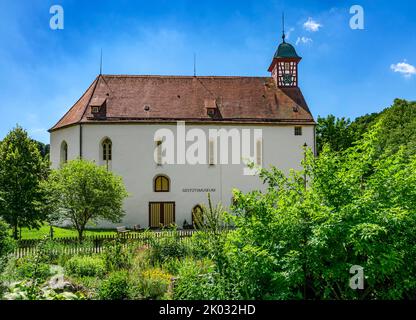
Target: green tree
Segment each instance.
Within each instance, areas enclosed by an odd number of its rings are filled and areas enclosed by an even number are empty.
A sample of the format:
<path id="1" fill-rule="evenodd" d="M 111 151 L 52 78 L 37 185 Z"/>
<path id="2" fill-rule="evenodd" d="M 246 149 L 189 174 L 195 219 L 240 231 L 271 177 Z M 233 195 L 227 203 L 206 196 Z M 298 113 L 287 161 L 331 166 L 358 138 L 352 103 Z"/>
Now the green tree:
<path id="1" fill-rule="evenodd" d="M 403 146 L 405 150 L 404 154 L 408 156 L 416 154 L 416 102 L 411 102 L 400 99 L 396 99 L 393 105 L 383 111 L 379 118 L 380 124 L 382 128 L 378 133 L 378 141 L 376 147 L 380 155 L 388 156 L 394 154 Z"/>
<path id="2" fill-rule="evenodd" d="M 352 145 L 353 137 L 350 130 L 349 131 L 350 120 L 343 117 L 341 118 L 337 118 L 333 115 L 328 115 L 326 118 L 318 117 L 317 122 L 316 134 L 317 144 L 317 149 L 318 153 L 320 153 L 324 145 L 328 144 L 332 150 L 337 151 L 344 150 Z"/>
<path id="3" fill-rule="evenodd" d="M 60 221 L 70 221 L 78 232 L 79 240 L 82 241 L 84 231 L 88 223 L 93 223 L 102 220 L 113 222 L 113 223 L 120 222 L 124 215 L 123 208 L 123 201 L 128 195 L 121 178 L 102 166 L 97 166 L 94 162 L 78 159 L 70 161 L 62 166 L 62 168 L 52 171 L 48 180 L 44 186 L 49 195 L 49 204 L 56 210 L 48 209 L 52 214 L 51 220 Z"/>
<path id="4" fill-rule="evenodd" d="M 3 200 L 0 203 L 0 215 L 12 226 L 14 238 L 18 239 L 18 231 L 20 227 L 38 228 L 45 217 L 42 208 L 42 204 L 44 197 L 40 183 L 48 176 L 48 163 L 42 159 L 36 144 L 28 136 L 25 130 L 17 125 L 4 139 L 0 145 L 0 193 Z"/>
<path id="5" fill-rule="evenodd" d="M 42 157 L 45 158 L 49 159 L 50 147 L 50 145 L 49 144 L 45 144 L 39 141 L 33 140 L 35 142 Z"/>
<path id="6" fill-rule="evenodd" d="M 231 282 L 236 283 L 242 299 L 401 299 L 415 299 L 416 247 L 416 156 L 408 156 L 404 146 L 389 156 L 380 157 L 378 147 L 383 136 L 383 122 L 379 121 L 352 147 L 338 153 L 326 146 L 317 159 L 309 152 L 302 172 L 292 171 L 288 177 L 278 169 L 262 170 L 261 175 L 267 186 L 266 192 L 255 191 L 245 194 L 237 191 L 234 196 L 235 202 L 233 209 L 236 230 L 230 236 L 225 247 L 228 263 L 228 274 Z M 363 267 L 365 278 L 364 290 L 354 290 L 348 285 L 352 276 L 349 272 L 353 264 Z M 308 178 L 308 187 L 304 188 L 303 177 L 305 172 Z"/>
<path id="7" fill-rule="evenodd" d="M 401 146 L 404 146 L 406 155 L 411 155 L 416 153 L 416 102 L 407 101 L 402 99 L 395 99 L 393 105 L 385 109 L 381 112 L 368 114 L 357 118 L 351 122 L 347 119 L 343 118 L 335 118 L 332 114 L 324 118 L 318 116 L 316 132 L 317 134 L 317 150 L 319 155 L 326 143 L 333 151 L 343 151 L 350 147 L 356 142 L 362 139 L 364 135 L 377 123 L 381 121 L 383 130 L 378 132 L 379 138 L 377 147 L 379 156 L 395 154 Z"/>
<path id="8" fill-rule="evenodd" d="M 353 121 L 351 123 L 349 127 L 350 133 L 354 142 L 362 139 L 365 133 L 369 131 L 371 127 L 375 124 L 378 118 L 381 113 L 370 113 L 372 114 L 367 114 L 363 116 L 358 117 Z"/>

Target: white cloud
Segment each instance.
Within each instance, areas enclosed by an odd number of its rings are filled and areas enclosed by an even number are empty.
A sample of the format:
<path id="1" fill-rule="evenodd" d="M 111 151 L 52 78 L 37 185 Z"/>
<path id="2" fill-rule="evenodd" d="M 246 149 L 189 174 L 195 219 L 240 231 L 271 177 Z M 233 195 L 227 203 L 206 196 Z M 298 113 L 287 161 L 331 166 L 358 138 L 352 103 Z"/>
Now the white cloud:
<path id="1" fill-rule="evenodd" d="M 410 78 L 411 76 L 416 74 L 416 67 L 412 65 L 407 63 L 405 59 L 403 62 L 400 62 L 396 64 L 392 64 L 390 67 L 394 72 L 398 72 L 404 75 L 405 77 Z"/>
<path id="2" fill-rule="evenodd" d="M 298 37 L 295 44 L 298 45 L 301 43 L 302 44 L 307 44 L 312 42 L 313 40 L 310 38 L 302 36 L 303 37 Z"/>
<path id="3" fill-rule="evenodd" d="M 307 21 L 303 24 L 303 26 L 306 30 L 312 32 L 316 32 L 320 30 L 318 29 L 322 27 L 322 25 L 321 24 L 315 21 L 310 17 L 309 17 Z"/>
<path id="4" fill-rule="evenodd" d="M 295 29 L 293 27 L 291 28 L 290 29 L 286 31 L 285 36 L 287 40 L 289 39 L 291 34 Z"/>

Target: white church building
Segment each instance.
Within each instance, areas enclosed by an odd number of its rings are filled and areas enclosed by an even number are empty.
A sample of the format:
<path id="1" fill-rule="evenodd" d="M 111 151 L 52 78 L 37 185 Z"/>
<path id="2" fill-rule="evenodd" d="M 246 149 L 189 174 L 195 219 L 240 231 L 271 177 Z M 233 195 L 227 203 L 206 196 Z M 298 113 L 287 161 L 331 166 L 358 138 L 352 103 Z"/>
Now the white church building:
<path id="1" fill-rule="evenodd" d="M 197 212 L 200 204 L 206 204 L 208 191 L 214 203 L 221 202 L 226 208 L 230 205 L 234 187 L 245 192 L 265 188 L 259 177 L 247 168 L 247 161 L 267 169 L 271 164 L 287 173 L 291 168 L 300 169 L 304 154 L 303 149 L 304 144 L 315 150 L 315 122 L 298 85 L 298 64 L 301 60 L 293 46 L 286 42 L 283 34 L 283 41 L 279 46 L 269 67 L 270 77 L 101 75 L 96 78 L 82 96 L 50 130 L 50 158 L 53 168 L 57 168 L 66 161 L 78 158 L 92 160 L 121 176 L 130 195 L 124 202 L 125 217 L 121 224 L 130 227 L 139 225 L 143 228 L 157 228 L 174 224 L 181 228 L 185 222 L 193 224 L 193 212 Z"/>

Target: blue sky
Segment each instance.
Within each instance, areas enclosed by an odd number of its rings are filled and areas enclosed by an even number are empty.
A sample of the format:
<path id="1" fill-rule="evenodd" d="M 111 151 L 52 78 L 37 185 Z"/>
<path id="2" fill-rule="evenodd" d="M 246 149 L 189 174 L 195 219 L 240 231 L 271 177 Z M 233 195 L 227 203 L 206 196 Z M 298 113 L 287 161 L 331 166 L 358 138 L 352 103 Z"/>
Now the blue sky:
<path id="1" fill-rule="evenodd" d="M 48 128 L 54 125 L 81 95 L 98 74 L 101 47 L 103 51 L 103 74 L 148 74 L 193 75 L 193 53 L 197 54 L 197 75 L 224 75 L 265 76 L 273 54 L 281 40 L 281 12 L 285 10 L 288 39 L 303 58 L 300 64 L 299 77 L 300 86 L 315 117 L 331 114 L 353 118 L 360 115 L 381 110 L 390 105 L 395 97 L 416 100 L 416 39 L 415 1 L 367 1 L 301 0 L 295 1 L 263 0 L 193 1 L 189 0 L 117 1 L 92 1 L 0 0 L 0 140 L 18 123 L 26 129 L 32 137 L 44 142 L 49 142 Z M 64 30 L 53 30 L 49 28 L 50 6 L 60 4 L 64 10 Z M 349 25 L 350 15 L 349 10 L 356 3 L 364 8 L 364 30 L 352 30 Z"/>

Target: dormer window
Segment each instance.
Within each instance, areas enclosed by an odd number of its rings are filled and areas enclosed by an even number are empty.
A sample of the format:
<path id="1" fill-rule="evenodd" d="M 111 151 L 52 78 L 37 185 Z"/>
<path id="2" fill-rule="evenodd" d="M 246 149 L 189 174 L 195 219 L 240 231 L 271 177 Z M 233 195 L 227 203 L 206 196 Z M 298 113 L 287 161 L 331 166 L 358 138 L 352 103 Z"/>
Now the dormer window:
<path id="1" fill-rule="evenodd" d="M 218 108 L 216 99 L 210 98 L 204 100 L 204 104 L 206 109 L 207 114 L 209 117 L 213 117 L 216 116 Z"/>
<path id="2" fill-rule="evenodd" d="M 106 116 L 106 98 L 94 97 L 91 101 L 89 105 L 90 105 L 91 115 L 95 118 L 101 118 Z"/>
<path id="3" fill-rule="evenodd" d="M 216 108 L 207 108 L 207 115 L 211 117 L 212 117 L 216 114 L 215 113 Z"/>

